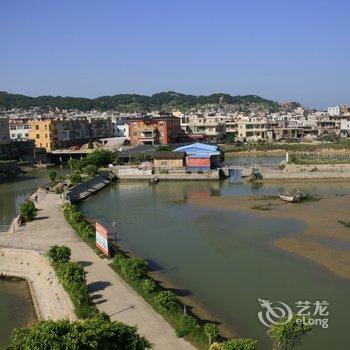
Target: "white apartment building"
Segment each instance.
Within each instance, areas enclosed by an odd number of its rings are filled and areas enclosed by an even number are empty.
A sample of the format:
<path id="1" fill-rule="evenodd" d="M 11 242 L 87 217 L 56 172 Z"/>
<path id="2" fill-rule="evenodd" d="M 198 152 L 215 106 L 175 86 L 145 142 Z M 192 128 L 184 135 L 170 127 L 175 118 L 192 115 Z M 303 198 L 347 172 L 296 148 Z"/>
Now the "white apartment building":
<path id="1" fill-rule="evenodd" d="M 112 133 L 113 137 L 124 137 L 128 139 L 129 139 L 130 135 L 129 134 L 129 123 L 124 121 L 120 121 L 114 120 L 112 122 Z"/>
<path id="2" fill-rule="evenodd" d="M 19 121 L 17 122 L 18 121 L 10 123 L 9 127 L 10 131 L 10 136 L 11 140 L 27 140 L 29 136 L 30 126 L 29 124 L 24 122 Z"/>
<path id="3" fill-rule="evenodd" d="M 196 115 L 189 118 L 188 126 L 189 132 L 193 134 L 204 135 L 208 138 L 213 139 L 217 141 L 223 138 L 226 133 L 225 123 L 219 120 L 217 116 Z"/>
<path id="4" fill-rule="evenodd" d="M 267 123 L 266 119 L 264 120 L 258 120 L 254 118 L 248 118 L 250 119 L 243 120 L 239 120 L 237 123 L 238 137 L 239 137 L 247 141 L 255 141 L 262 140 L 267 138 Z"/>

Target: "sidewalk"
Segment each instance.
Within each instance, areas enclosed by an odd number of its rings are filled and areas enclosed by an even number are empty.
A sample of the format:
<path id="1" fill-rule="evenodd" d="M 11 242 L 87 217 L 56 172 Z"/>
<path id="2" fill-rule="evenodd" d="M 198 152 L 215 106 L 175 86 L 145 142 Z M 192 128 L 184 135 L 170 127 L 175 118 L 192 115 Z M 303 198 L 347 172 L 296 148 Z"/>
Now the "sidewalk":
<path id="1" fill-rule="evenodd" d="M 99 258 L 92 249 L 85 244 L 75 233 L 64 219 L 61 209 L 62 202 L 58 195 L 50 193 L 45 196 L 39 196 L 37 219 L 27 224 L 22 231 L 11 234 L 0 234 L 0 246 L 9 246 L 15 248 L 47 249 L 51 246 L 56 244 L 69 246 L 72 251 L 72 260 L 80 262 L 87 272 L 87 281 L 90 294 L 100 311 L 104 311 L 114 320 L 120 321 L 130 325 L 136 325 L 140 334 L 144 336 L 154 345 L 154 349 L 165 350 L 175 350 L 196 349 L 190 343 L 176 336 L 174 329 L 157 313 L 128 285 L 108 266 L 108 260 Z"/>

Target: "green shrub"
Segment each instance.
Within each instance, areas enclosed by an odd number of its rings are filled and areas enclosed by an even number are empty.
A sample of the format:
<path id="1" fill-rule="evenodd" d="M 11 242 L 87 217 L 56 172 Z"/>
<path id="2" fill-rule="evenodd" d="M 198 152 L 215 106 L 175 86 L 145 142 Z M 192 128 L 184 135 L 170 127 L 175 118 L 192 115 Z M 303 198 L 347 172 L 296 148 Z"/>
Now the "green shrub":
<path id="1" fill-rule="evenodd" d="M 113 263 L 118 267 L 123 275 L 132 280 L 139 280 L 146 276 L 147 272 L 148 266 L 147 262 L 144 261 L 135 257 L 131 257 L 129 258 L 124 256 L 120 254 L 116 254 L 118 255 L 113 259 Z"/>
<path id="2" fill-rule="evenodd" d="M 194 332 L 195 330 L 199 328 L 198 322 L 197 321 L 194 317 L 187 315 L 182 315 L 180 318 L 178 326 L 176 328 L 176 335 L 181 338 L 189 334 Z"/>
<path id="3" fill-rule="evenodd" d="M 204 327 L 204 330 L 208 338 L 208 342 L 210 346 L 214 341 L 216 341 L 220 335 L 220 330 L 219 332 L 218 326 L 212 323 L 206 323 Z"/>
<path id="4" fill-rule="evenodd" d="M 156 291 L 157 287 L 157 286 L 154 280 L 150 279 L 146 279 L 145 281 L 144 279 L 142 286 L 144 291 L 148 294 L 150 294 Z"/>
<path id="5" fill-rule="evenodd" d="M 96 166 L 97 165 L 91 164 L 87 166 L 83 169 L 83 172 L 87 173 L 89 176 L 93 176 L 97 175 L 98 171 L 98 167 Z"/>
<path id="6" fill-rule="evenodd" d="M 120 349 L 131 350 L 139 350 L 150 349 L 151 345 L 145 338 L 138 335 L 136 327 L 126 325 L 120 322 L 110 320 L 102 314 L 100 314 L 84 321 L 75 321 L 71 323 L 67 320 L 61 320 L 55 321 L 49 320 L 37 322 L 32 328 L 28 328 L 16 329 L 11 336 L 7 350 L 17 350 L 32 349 L 41 350 L 54 349 L 77 350 L 88 350 L 105 349 L 116 350 Z"/>
<path id="7" fill-rule="evenodd" d="M 47 254 L 50 259 L 54 262 L 59 262 L 64 263 L 69 261 L 71 256 L 71 249 L 65 246 L 61 246 L 55 245 L 50 248 Z"/>
<path id="8" fill-rule="evenodd" d="M 176 307 L 177 305 L 177 300 L 176 295 L 171 291 L 169 291 L 165 290 L 167 291 L 162 291 L 157 294 L 154 299 L 155 302 L 160 306 L 166 309 L 172 309 Z"/>
<path id="9" fill-rule="evenodd" d="M 255 350 L 257 341 L 253 339 L 248 338 L 246 339 L 234 339 L 226 341 L 222 343 L 215 343 L 211 345 L 210 350 Z"/>
<path id="10" fill-rule="evenodd" d="M 75 173 L 69 175 L 68 178 L 72 185 L 75 185 L 82 182 L 83 181 L 82 176 L 78 173 L 75 172 Z"/>
<path id="11" fill-rule="evenodd" d="M 20 213 L 22 216 L 25 222 L 30 221 L 34 219 L 37 213 L 37 210 L 32 200 L 26 200 L 25 202 L 20 205 Z"/>

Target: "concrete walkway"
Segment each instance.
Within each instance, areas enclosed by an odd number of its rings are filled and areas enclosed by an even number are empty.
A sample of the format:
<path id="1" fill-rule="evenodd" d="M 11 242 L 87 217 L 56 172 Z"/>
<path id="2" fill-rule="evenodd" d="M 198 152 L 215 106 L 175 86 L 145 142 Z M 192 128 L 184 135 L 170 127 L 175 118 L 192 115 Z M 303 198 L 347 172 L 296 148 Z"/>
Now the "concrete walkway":
<path id="1" fill-rule="evenodd" d="M 90 293 L 99 310 L 103 311 L 110 315 L 112 320 L 117 320 L 130 325 L 136 325 L 140 334 L 146 337 L 153 344 L 154 349 L 169 350 L 195 349 L 190 343 L 176 336 L 174 329 L 157 313 L 128 285 L 108 266 L 108 260 L 99 258 L 92 249 L 85 244 L 74 232 L 65 220 L 61 209 L 62 201 L 58 195 L 51 193 L 47 194 L 39 194 L 38 212 L 36 220 L 27 224 L 22 231 L 10 234 L 0 234 L 0 247 L 4 247 L 42 249 L 46 250 L 51 246 L 56 244 L 69 246 L 72 251 L 72 260 L 82 263 L 87 273 L 87 282 Z"/>

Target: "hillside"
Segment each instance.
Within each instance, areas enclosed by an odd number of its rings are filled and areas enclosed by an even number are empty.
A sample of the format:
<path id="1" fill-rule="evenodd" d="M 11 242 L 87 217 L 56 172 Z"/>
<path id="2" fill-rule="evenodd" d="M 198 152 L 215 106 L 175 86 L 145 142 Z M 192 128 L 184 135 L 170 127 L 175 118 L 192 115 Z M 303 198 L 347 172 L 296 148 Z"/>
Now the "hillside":
<path id="1" fill-rule="evenodd" d="M 208 107 L 216 107 L 224 109 L 231 109 L 243 111 L 274 111 L 278 110 L 282 107 L 276 102 L 254 95 L 236 96 L 232 96 L 228 94 L 217 93 L 207 96 L 202 96 L 189 95 L 173 92 L 162 92 L 150 96 L 134 94 L 120 94 L 112 96 L 102 96 L 94 99 L 73 97 L 49 96 L 30 97 L 23 95 L 4 92 L 0 92 L 0 108 L 6 109 L 19 108 L 25 109 L 32 107 L 39 107 L 45 109 L 50 108 L 73 109 L 78 109 L 84 111 L 95 109 L 107 110 L 110 109 L 115 109 L 121 112 L 148 112 L 154 110 L 169 112 L 176 110 L 186 111 L 193 110 L 204 109 Z"/>

